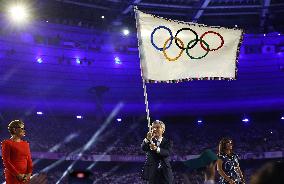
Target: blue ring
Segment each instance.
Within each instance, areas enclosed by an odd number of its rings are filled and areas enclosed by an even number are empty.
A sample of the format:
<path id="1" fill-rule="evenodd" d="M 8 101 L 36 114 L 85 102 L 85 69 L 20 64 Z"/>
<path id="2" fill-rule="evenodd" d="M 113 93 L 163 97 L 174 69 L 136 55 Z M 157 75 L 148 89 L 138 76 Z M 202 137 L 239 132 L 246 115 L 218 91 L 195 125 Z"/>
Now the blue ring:
<path id="1" fill-rule="evenodd" d="M 165 29 L 169 32 L 171 37 L 170 36 L 171 39 L 169 45 L 167 46 L 165 50 L 168 49 L 171 45 L 173 40 L 173 36 L 171 30 L 168 28 L 164 26 L 159 26 L 155 28 L 151 34 L 151 42 L 152 44 L 157 50 L 162 51 L 163 51 L 163 47 L 161 48 L 157 47 L 155 43 L 154 44 L 153 36 L 156 31 L 161 28 L 164 28 Z"/>

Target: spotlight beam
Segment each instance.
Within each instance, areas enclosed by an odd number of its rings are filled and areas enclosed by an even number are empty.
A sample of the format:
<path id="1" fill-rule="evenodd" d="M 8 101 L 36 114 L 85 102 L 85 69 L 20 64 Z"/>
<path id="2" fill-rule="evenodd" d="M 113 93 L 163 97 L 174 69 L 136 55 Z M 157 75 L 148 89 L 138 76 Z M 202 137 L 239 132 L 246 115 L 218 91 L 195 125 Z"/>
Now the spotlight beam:
<path id="1" fill-rule="evenodd" d="M 60 164 L 66 160 L 64 158 L 60 158 L 62 159 L 58 160 L 55 162 L 51 164 L 44 168 L 40 171 L 39 172 L 32 175 L 31 178 L 39 174 L 40 173 L 46 173 L 50 171 L 52 169 L 56 167 Z M 81 149 L 82 148 L 78 148 L 78 149 L 68 154 L 67 157 L 73 154 L 78 153 Z M 6 182 L 5 182 L 1 184 L 6 184 Z"/>
<path id="2" fill-rule="evenodd" d="M 107 174 L 97 179 L 92 183 L 95 184 L 101 180 L 101 179 L 106 177 L 110 175 L 114 172 L 118 170 L 120 166 L 116 166 L 114 167 L 110 170 L 109 171 Z"/>
<path id="3" fill-rule="evenodd" d="M 56 151 L 64 144 L 71 142 L 71 140 L 72 140 L 78 136 L 78 135 L 77 133 L 74 133 L 70 134 L 66 137 L 65 137 L 64 141 L 61 142 L 55 145 L 50 149 L 49 150 L 48 152 L 52 152 L 51 153 Z M 42 160 L 43 159 L 37 159 L 33 162 L 33 166 L 35 166 L 38 162 Z"/>
<path id="4" fill-rule="evenodd" d="M 54 168 L 64 161 L 65 161 L 64 157 L 63 157 L 59 160 L 58 160 L 55 162 L 49 165 L 40 171 L 40 173 L 44 172 L 44 173 L 49 171 L 50 170 Z M 72 156 L 70 155 L 74 154 L 78 153 L 81 149 L 82 148 L 78 148 L 78 149 L 68 154 L 67 157 Z"/>
<path id="5" fill-rule="evenodd" d="M 112 147 L 110 147 L 101 155 L 100 156 L 98 160 L 99 160 L 108 153 L 113 150 L 115 145 L 119 142 L 119 139 L 118 139 L 110 146 Z M 91 166 L 88 166 L 87 170 L 91 170 L 97 163 L 97 161 L 95 161 L 95 162 L 90 165 Z M 130 131 L 131 133 L 133 129 L 134 130 L 138 125 L 139 124 L 135 124 L 130 127 Z M 126 134 L 125 133 L 124 137 L 128 136 Z M 109 133 L 111 133 L 110 131 Z"/>
<path id="6" fill-rule="evenodd" d="M 120 103 L 116 105 L 116 106 L 106 120 L 103 124 L 103 125 L 92 137 L 87 143 L 88 144 L 85 144 L 83 148 L 79 154 L 77 160 L 73 161 L 73 163 L 69 165 L 69 166 L 65 171 L 61 177 L 56 183 L 57 184 L 59 184 L 62 180 L 68 173 L 78 161 L 82 156 L 84 152 L 88 150 L 97 140 L 97 137 L 105 130 L 107 126 L 111 121 L 111 120 L 115 118 L 118 113 L 123 106 L 123 103 L 120 102 Z"/>
<path id="7" fill-rule="evenodd" d="M 121 13 L 125 14 L 129 13 L 131 10 L 132 12 L 133 6 L 134 5 L 130 5 Z M 136 0 L 131 4 L 136 4 L 136 5 L 142 1 L 140 0 Z"/>

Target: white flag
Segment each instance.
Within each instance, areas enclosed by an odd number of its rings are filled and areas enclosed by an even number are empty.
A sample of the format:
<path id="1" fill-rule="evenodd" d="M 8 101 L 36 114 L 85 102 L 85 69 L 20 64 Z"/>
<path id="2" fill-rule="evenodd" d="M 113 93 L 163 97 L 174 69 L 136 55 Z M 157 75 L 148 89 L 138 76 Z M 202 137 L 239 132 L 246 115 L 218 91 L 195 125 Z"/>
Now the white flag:
<path id="1" fill-rule="evenodd" d="M 136 17 L 139 46 L 140 59 L 143 79 L 147 81 L 175 81 L 197 79 L 214 79 L 218 78 L 229 79 L 236 79 L 237 62 L 243 31 L 239 29 L 231 29 L 220 27 L 212 27 L 194 23 L 169 20 L 136 10 Z"/>

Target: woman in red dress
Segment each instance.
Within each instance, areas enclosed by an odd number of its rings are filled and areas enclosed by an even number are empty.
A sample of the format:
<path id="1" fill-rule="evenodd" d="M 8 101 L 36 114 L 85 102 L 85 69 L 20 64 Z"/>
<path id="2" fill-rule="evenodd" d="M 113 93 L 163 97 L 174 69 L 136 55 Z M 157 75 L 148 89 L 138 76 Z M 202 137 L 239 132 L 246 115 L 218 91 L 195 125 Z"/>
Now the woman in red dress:
<path id="1" fill-rule="evenodd" d="M 5 168 L 4 170 L 6 182 L 6 184 L 28 184 L 32 173 L 32 162 L 29 144 L 28 142 L 22 140 L 21 138 L 25 136 L 24 123 L 20 120 L 15 120 L 8 124 L 8 129 L 11 135 L 11 138 L 3 141 L 2 144 L 2 154 L 3 164 Z"/>

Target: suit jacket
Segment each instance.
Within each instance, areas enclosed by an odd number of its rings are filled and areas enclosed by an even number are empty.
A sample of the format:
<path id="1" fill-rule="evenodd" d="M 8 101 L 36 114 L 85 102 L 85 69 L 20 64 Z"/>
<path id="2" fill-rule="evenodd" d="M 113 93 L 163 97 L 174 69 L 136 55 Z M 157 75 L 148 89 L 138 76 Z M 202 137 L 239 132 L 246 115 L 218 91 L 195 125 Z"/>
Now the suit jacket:
<path id="1" fill-rule="evenodd" d="M 144 152 L 146 152 L 146 160 L 142 174 L 143 179 L 147 180 L 151 183 L 156 183 L 153 181 L 157 180 L 157 177 L 161 177 L 160 173 L 159 175 L 158 172 L 158 168 L 160 164 L 160 170 L 163 176 L 162 176 L 166 182 L 165 183 L 169 184 L 173 183 L 173 176 L 171 167 L 170 162 L 170 156 L 172 152 L 173 142 L 163 137 L 162 141 L 160 144 L 160 153 L 157 153 L 157 151 L 150 150 L 150 142 L 147 143 L 143 140 L 141 147 Z"/>

